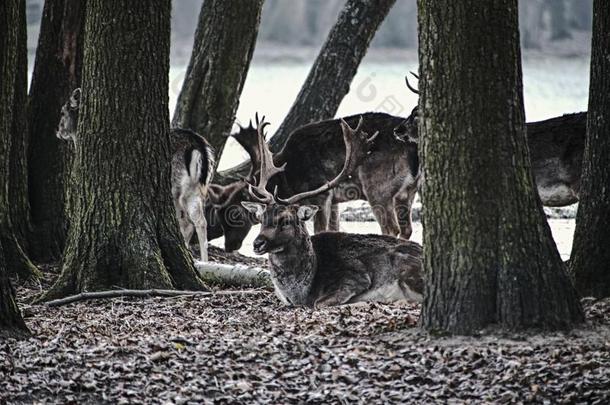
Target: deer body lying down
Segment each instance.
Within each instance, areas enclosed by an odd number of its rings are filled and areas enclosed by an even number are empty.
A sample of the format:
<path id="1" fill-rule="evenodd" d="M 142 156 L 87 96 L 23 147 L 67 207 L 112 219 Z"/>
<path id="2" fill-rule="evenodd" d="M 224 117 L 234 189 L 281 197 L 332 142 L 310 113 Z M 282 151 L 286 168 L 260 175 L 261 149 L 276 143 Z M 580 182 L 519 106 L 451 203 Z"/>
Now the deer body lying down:
<path id="1" fill-rule="evenodd" d="M 270 179 L 284 171 L 286 166 L 275 166 L 273 157 L 265 142 L 263 130 L 265 123 L 259 126 L 260 177 L 256 186 L 250 185 L 250 195 L 260 202 L 242 202 L 243 206 L 255 215 L 261 223 L 261 230 L 254 242 L 254 249 L 257 254 L 269 253 L 271 265 L 271 275 L 277 296 L 286 304 L 308 306 L 317 308 L 363 301 L 380 301 L 387 302 L 402 299 L 421 301 L 423 289 L 421 247 L 416 243 L 380 235 L 360 235 L 335 232 L 322 232 L 310 237 L 304 223 L 316 214 L 318 207 L 310 205 L 297 205 L 296 203 L 328 192 L 349 179 L 351 174 L 367 160 L 378 134 L 369 137 L 362 129 L 363 125 L 361 119 L 355 130 L 343 121 L 342 126 L 345 147 L 344 164 L 333 179 L 313 190 L 307 190 L 283 199 L 278 196 L 277 188 L 273 194 L 266 189 Z"/>
<path id="2" fill-rule="evenodd" d="M 310 237 L 304 224 L 318 209 L 313 206 L 292 206 L 274 205 L 266 206 L 256 203 L 243 203 L 260 218 L 262 229 L 254 244 L 255 253 L 260 254 L 268 253 L 271 266 L 271 275 L 277 296 L 284 304 L 308 306 L 317 308 L 366 301 L 390 302 L 403 299 L 413 301 L 422 301 L 423 281 L 421 275 L 421 247 L 416 243 L 382 235 L 364 235 L 335 232 L 323 232 Z"/>

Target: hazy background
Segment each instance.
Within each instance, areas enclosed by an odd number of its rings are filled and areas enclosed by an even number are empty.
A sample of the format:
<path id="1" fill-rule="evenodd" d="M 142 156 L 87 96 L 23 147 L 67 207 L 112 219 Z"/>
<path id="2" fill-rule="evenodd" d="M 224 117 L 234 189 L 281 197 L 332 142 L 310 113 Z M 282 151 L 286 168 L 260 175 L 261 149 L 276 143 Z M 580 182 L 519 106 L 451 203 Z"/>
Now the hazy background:
<path id="1" fill-rule="evenodd" d="M 592 0 L 520 0 L 520 26 L 523 52 L 524 94 L 527 121 L 533 121 L 587 109 Z M 328 32 L 346 0 L 266 0 L 256 49 L 240 101 L 237 117 L 238 122 L 247 122 L 257 111 L 265 115 L 271 123 L 270 134 L 278 126 L 292 104 Z M 374 39 L 371 48 L 362 63 L 347 95 L 339 108 L 338 116 L 357 114 L 368 111 L 382 111 L 406 117 L 417 103 L 417 97 L 406 89 L 403 78 L 408 71 L 418 71 L 416 0 L 398 0 Z M 202 0 L 173 0 L 170 84 L 170 110 L 173 111 L 189 59 Z M 29 68 L 31 72 L 42 10 L 43 0 L 27 0 L 29 47 L 30 53 Z M 574 220 L 551 220 L 551 224 L 561 255 L 567 259 L 571 248 Z M 230 140 L 220 162 L 220 169 L 228 168 L 246 159 L 247 155 L 234 141 Z M 377 223 L 343 223 L 342 229 L 352 232 L 380 232 Z M 242 253 L 251 254 L 251 240 L 256 234 L 256 227 L 245 241 Z M 414 240 L 421 242 L 421 223 L 414 226 Z M 351 206 L 359 206 L 361 202 L 353 202 Z M 222 244 L 222 240 L 215 240 L 214 244 Z"/>

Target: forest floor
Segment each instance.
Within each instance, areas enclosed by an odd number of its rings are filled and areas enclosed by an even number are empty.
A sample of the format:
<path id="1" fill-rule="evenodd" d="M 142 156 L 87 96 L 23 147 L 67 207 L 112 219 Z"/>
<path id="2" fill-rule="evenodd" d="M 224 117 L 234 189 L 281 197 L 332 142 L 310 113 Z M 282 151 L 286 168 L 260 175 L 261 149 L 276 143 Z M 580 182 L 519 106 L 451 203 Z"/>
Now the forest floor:
<path id="1" fill-rule="evenodd" d="M 417 329 L 419 305 L 403 303 L 391 305 L 371 304 L 346 306 L 322 310 L 283 307 L 270 291 L 245 294 L 138 299 L 121 298 L 81 302 L 58 307 L 27 304 L 28 300 L 50 284 L 57 275 L 57 268 L 49 266 L 45 280 L 40 285 L 22 285 L 17 288 L 20 305 L 33 336 L 25 340 L 0 340 L 0 403 L 253 403 L 513 403 L 610 403 L 610 300 L 583 300 L 588 323 L 573 332 L 546 334 L 485 333 L 474 337 L 431 336 Z M 222 259 L 239 261 L 241 257 L 231 256 Z"/>

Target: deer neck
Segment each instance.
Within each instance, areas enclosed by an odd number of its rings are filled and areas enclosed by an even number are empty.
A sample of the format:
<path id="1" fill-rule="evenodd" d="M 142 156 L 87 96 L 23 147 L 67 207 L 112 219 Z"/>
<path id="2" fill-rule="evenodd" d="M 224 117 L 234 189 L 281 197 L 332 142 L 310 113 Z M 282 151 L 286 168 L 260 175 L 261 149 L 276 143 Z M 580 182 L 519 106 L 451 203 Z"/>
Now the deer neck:
<path id="1" fill-rule="evenodd" d="M 317 266 L 317 261 L 314 249 L 309 235 L 305 234 L 286 247 L 284 251 L 270 254 L 271 271 L 271 275 L 276 291 L 282 300 L 289 304 L 296 305 L 309 305 L 309 295 L 312 288 Z"/>

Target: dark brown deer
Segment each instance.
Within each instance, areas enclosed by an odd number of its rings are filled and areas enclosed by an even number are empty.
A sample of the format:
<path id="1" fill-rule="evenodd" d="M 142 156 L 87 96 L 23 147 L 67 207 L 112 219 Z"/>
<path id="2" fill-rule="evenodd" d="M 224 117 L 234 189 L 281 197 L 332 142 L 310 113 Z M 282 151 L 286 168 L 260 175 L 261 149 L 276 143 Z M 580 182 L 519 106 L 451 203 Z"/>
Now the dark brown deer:
<path id="1" fill-rule="evenodd" d="M 527 123 L 526 128 L 532 170 L 536 183 L 539 196 L 544 206 L 563 206 L 572 204 L 578 201 L 582 162 L 585 141 L 587 112 L 581 112 L 548 119 L 543 121 Z M 395 128 L 394 133 L 398 140 L 418 145 L 418 108 L 416 107 L 408 118 Z M 416 94 L 420 93 L 405 78 L 408 88 Z"/>
<path id="2" fill-rule="evenodd" d="M 258 184 L 250 186 L 251 196 L 260 202 L 242 202 L 243 206 L 254 214 L 261 223 L 261 230 L 254 243 L 254 249 L 257 254 L 269 253 L 272 280 L 278 297 L 284 304 L 306 306 L 318 308 L 364 301 L 393 301 L 401 299 L 421 301 L 423 288 L 421 248 L 418 244 L 383 235 L 358 235 L 335 232 L 322 232 L 310 237 L 304 223 L 314 216 L 319 207 L 312 205 L 298 205 L 298 203 L 329 191 L 346 181 L 368 158 L 374 148 L 377 133 L 370 138 L 364 130 L 361 120 L 354 130 L 343 120 L 341 124 L 345 146 L 344 161 L 336 176 L 317 188 L 282 198 L 278 197 L 277 188 L 273 194 L 267 188 L 272 178 L 285 170 L 286 165 L 276 166 L 264 138 L 265 122 L 258 127 L 260 158 L 260 174 Z"/>
<path id="3" fill-rule="evenodd" d="M 339 229 L 330 223 L 331 204 L 360 199 L 369 201 L 384 234 L 408 239 L 412 233 L 411 216 L 411 206 L 419 183 L 419 166 L 416 144 L 401 142 L 394 137 L 394 129 L 405 119 L 382 113 L 370 112 L 343 118 L 350 126 L 355 127 L 360 117 L 364 118 L 362 130 L 369 133 L 379 132 L 369 157 L 350 179 L 345 179 L 335 188 L 308 198 L 306 202 L 319 207 L 314 219 L 315 232 Z M 282 150 L 273 158 L 277 166 L 285 165 L 285 171 L 271 179 L 273 187 L 277 186 L 279 197 L 298 193 L 321 186 L 334 177 L 345 158 L 345 148 L 342 138 L 341 119 L 333 119 L 310 124 L 295 130 L 290 136 Z M 243 191 L 233 195 L 235 202 L 227 207 L 232 210 L 231 221 L 226 221 L 221 230 L 217 225 L 212 232 L 216 236 L 225 235 L 225 245 L 229 240 L 233 248 L 241 246 L 241 242 L 252 226 L 252 222 L 246 221 L 247 215 L 235 206 L 241 201 L 247 201 L 251 198 Z M 257 130 L 251 125 L 240 129 L 241 143 L 252 156 L 252 140 Z M 226 216 L 213 218 L 216 223 L 223 222 Z M 211 211 L 210 216 L 217 214 Z"/>

